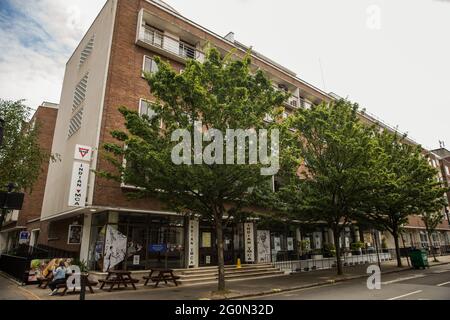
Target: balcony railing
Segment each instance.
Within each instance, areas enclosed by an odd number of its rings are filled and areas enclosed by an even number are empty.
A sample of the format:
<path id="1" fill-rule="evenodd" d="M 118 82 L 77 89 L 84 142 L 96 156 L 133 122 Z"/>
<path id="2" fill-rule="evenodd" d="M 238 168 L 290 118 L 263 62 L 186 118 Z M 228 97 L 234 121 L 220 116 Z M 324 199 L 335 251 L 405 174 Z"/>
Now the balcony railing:
<path id="1" fill-rule="evenodd" d="M 143 41 L 145 43 L 152 46 L 163 50 L 185 60 L 186 59 L 192 59 L 197 60 L 202 62 L 204 60 L 204 56 L 203 52 L 199 51 L 194 47 L 184 42 L 166 35 L 159 31 L 144 24 L 141 29 L 139 40 Z"/>

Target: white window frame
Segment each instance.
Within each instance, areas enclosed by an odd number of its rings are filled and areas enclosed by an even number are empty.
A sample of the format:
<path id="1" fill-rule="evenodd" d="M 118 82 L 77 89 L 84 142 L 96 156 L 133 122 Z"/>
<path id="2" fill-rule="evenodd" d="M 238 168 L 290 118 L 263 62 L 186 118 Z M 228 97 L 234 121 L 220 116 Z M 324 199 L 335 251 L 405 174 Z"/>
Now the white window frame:
<path id="1" fill-rule="evenodd" d="M 142 102 L 145 102 L 149 104 L 153 104 L 155 103 L 144 98 L 140 98 L 139 101 L 139 109 L 138 111 L 140 116 L 142 116 L 143 112 L 142 114 Z M 161 118 L 160 122 L 160 126 L 161 130 L 163 127 L 163 123 Z"/>
<path id="2" fill-rule="evenodd" d="M 152 56 L 144 55 L 143 58 L 143 62 L 142 66 L 141 77 L 144 78 L 144 72 L 147 72 L 145 69 L 146 60 L 147 58 L 152 60 L 153 63 L 155 63 L 154 58 Z M 151 71 L 151 70 L 148 72 L 152 73 L 158 72 L 156 71 Z"/>

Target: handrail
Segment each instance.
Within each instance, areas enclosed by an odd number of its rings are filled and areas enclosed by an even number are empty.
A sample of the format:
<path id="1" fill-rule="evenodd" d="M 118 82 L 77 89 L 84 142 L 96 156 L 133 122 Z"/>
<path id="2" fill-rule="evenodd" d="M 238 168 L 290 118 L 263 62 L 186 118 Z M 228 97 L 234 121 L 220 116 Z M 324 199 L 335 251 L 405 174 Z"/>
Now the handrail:
<path id="1" fill-rule="evenodd" d="M 152 27 L 147 25 L 143 25 L 142 31 L 140 36 L 141 40 L 154 46 L 159 47 L 165 50 L 175 54 L 183 58 L 198 59 L 205 55 L 202 51 L 191 45 L 190 45 L 183 41 L 167 35 Z"/>

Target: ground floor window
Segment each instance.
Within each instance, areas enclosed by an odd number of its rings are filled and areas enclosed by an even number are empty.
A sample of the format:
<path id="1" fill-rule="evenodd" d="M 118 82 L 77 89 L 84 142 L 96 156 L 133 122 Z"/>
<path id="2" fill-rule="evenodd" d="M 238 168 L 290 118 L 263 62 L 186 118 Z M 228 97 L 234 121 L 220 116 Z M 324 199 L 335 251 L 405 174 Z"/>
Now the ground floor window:
<path id="1" fill-rule="evenodd" d="M 89 265 L 92 270 L 101 271 L 105 270 L 105 258 L 113 269 L 140 270 L 158 267 L 179 268 L 184 268 L 184 232 L 185 218 L 180 216 L 158 215 L 115 212 L 111 211 L 93 215 L 89 251 Z M 112 241 L 116 241 L 114 251 L 106 247 L 111 245 Z"/>

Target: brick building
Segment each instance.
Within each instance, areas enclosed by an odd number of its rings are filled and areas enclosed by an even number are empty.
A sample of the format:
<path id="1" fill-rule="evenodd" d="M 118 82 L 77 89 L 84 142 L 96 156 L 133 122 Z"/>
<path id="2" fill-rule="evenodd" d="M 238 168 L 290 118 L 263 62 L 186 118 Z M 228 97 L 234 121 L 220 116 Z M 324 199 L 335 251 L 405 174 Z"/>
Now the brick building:
<path id="1" fill-rule="evenodd" d="M 0 235 L 0 252 L 8 250 L 17 245 L 20 231 L 28 231 L 30 236 L 30 245 L 35 245 L 38 241 L 40 233 L 40 219 L 48 170 L 49 162 L 45 161 L 42 166 L 40 174 L 31 192 L 25 194 L 22 210 L 9 212 L 6 217 Z M 58 105 L 53 103 L 44 102 L 37 109 L 30 121 L 31 125 L 37 125 L 39 129 L 38 142 L 42 150 L 50 155 L 52 146 L 54 132 L 58 111 Z"/>
<path id="2" fill-rule="evenodd" d="M 111 239 L 122 239 L 120 246 L 126 258 L 120 267 L 131 269 L 145 269 L 166 264 L 174 268 L 207 266 L 216 264 L 215 234 L 207 222 L 187 218 L 166 210 L 164 204 L 154 199 L 128 200 L 125 193 L 133 187 L 100 178 L 91 170 L 107 170 L 111 166 L 101 155 L 100 151 L 104 143 L 113 141 L 110 131 L 123 128 L 123 119 L 117 108 L 123 105 L 143 113 L 151 113 L 151 102 L 155 100 L 150 94 L 147 82 L 142 77 L 142 71 L 156 71 L 153 56 L 160 56 L 181 72 L 187 59 L 203 60 L 205 47 L 209 42 L 225 54 L 234 48 L 237 55 L 243 57 L 250 48 L 235 40 L 232 32 L 224 36 L 220 36 L 188 19 L 162 1 L 140 0 L 108 0 L 67 63 L 51 152 L 61 155 L 61 161 L 50 163 L 43 197 L 40 224 L 39 243 L 66 250 L 79 252 L 81 259 L 86 261 L 92 270 L 102 271 Z M 281 254 L 285 259 L 297 251 L 300 240 L 307 240 L 311 249 L 321 249 L 324 243 L 333 242 L 332 232 L 323 227 L 276 224 L 263 224 L 256 219 L 228 227 L 224 233 L 225 261 L 233 265 L 248 245 L 254 251 L 253 258 L 242 262 L 268 262 L 276 260 Z M 284 104 L 287 114 L 293 109 L 331 101 L 334 97 L 298 78 L 296 74 L 252 49 L 252 67 L 263 69 L 277 88 L 290 92 L 293 96 Z M 351 243 L 365 237 L 354 226 L 342 234 L 342 246 L 349 249 Z M 254 241 L 249 244 L 244 241 L 250 233 Z M 370 233 L 364 238 L 368 242 L 372 242 Z"/>

